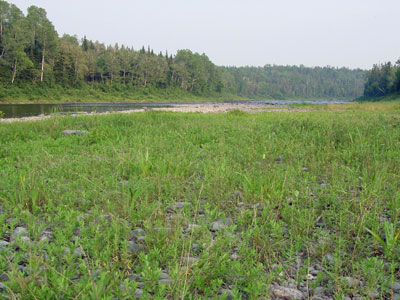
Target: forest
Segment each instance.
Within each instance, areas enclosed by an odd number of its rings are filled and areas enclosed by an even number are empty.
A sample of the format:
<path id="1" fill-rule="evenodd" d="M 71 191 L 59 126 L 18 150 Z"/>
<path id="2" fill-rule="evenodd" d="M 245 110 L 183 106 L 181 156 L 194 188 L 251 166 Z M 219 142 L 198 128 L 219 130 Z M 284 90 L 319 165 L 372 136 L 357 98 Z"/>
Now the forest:
<path id="1" fill-rule="evenodd" d="M 364 96 L 367 98 L 373 98 L 385 96 L 393 94 L 400 93 L 400 59 L 393 65 L 390 61 L 382 64 L 375 64 L 372 69 L 373 70 L 368 71 L 366 76 L 367 80 L 365 84 Z"/>
<path id="2" fill-rule="evenodd" d="M 167 90 L 202 97 L 235 96 L 252 99 L 314 99 L 319 98 L 342 99 L 352 99 L 362 96 L 365 82 L 365 71 L 359 69 L 353 70 L 345 68 L 265 65 L 264 67 L 235 67 L 217 66 L 204 54 L 194 53 L 188 49 L 179 50 L 176 54 L 156 53 L 148 46 L 137 49 L 124 45 L 109 45 L 88 39 L 66 34 L 60 37 L 49 19 L 44 9 L 34 6 L 29 7 L 26 15 L 16 6 L 5 1 L 0 1 L 0 100 L 11 99 L 16 92 L 28 94 L 38 90 L 61 90 L 76 89 L 84 91 L 91 90 L 99 90 L 106 93 L 116 93 L 122 91 L 143 91 L 157 95 Z"/>

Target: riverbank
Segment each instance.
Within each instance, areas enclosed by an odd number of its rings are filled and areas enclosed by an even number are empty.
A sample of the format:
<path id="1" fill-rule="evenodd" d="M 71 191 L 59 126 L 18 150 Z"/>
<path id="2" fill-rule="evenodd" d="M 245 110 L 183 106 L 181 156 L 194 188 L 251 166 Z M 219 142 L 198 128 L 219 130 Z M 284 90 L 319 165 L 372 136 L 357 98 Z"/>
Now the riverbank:
<path id="1" fill-rule="evenodd" d="M 357 109 L 358 104 L 318 107 L 287 107 L 298 111 L 248 113 L 235 109 L 226 113 L 175 113 L 160 111 L 52 117 L 39 122 L 0 123 L 0 241 L 0 297 L 21 295 L 22 299 L 78 298 L 91 299 L 115 298 L 224 299 L 228 296 L 237 299 L 328 299 L 348 297 L 387 299 L 400 297 L 399 246 L 395 234 L 399 231 L 400 149 L 400 110 L 386 104 L 372 103 Z"/>
<path id="2" fill-rule="evenodd" d="M 162 102 L 202 102 L 213 101 L 236 100 L 251 100 L 247 97 L 244 97 L 228 93 L 213 93 L 198 95 L 192 93 L 181 89 L 175 88 L 158 89 L 149 87 L 145 88 L 140 87 L 134 88 L 118 85 L 112 86 L 104 85 L 84 86 L 80 88 L 66 87 L 56 86 L 52 87 L 33 85 L 28 85 L 24 87 L 10 86 L 6 88 L 0 86 L 0 103 L 25 103 L 29 104 L 36 103 L 51 103 L 58 104 L 62 103 L 103 102 L 153 102 L 157 103 Z"/>
<path id="3" fill-rule="evenodd" d="M 51 104 L 72 103 L 81 103 L 88 102 L 92 103 L 107 102 L 148 102 L 159 103 L 180 102 L 211 102 L 234 101 L 259 100 L 279 100 L 283 98 L 289 100 L 353 100 L 348 98 L 339 98 L 331 97 L 327 98 L 319 97 L 287 97 L 283 96 L 279 99 L 266 95 L 253 96 L 253 97 L 226 92 L 214 92 L 197 94 L 178 88 L 169 87 L 164 89 L 151 87 L 129 87 L 117 84 L 113 86 L 105 85 L 86 85 L 79 88 L 56 86 L 52 87 L 29 84 L 23 87 L 17 86 L 0 86 L 0 103 L 24 103 L 28 104 L 39 103 Z"/>
<path id="4" fill-rule="evenodd" d="M 185 104 L 177 104 L 171 107 L 149 107 L 134 109 L 130 109 L 118 111 L 102 112 L 90 112 L 68 113 L 62 115 L 76 117 L 82 115 L 86 115 L 91 116 L 96 115 L 119 114 L 128 114 L 149 111 L 181 112 L 184 113 L 227 113 L 235 110 L 249 113 L 266 112 L 301 112 L 310 111 L 310 108 L 306 109 L 300 108 L 291 108 L 288 106 L 258 105 L 241 103 L 207 103 L 205 104 L 191 105 Z M 42 115 L 17 118 L 10 118 L 0 119 L 0 122 L 8 123 L 19 122 L 38 121 L 47 119 L 51 117 L 51 115 Z M 53 115 L 61 115 L 57 113 Z"/>

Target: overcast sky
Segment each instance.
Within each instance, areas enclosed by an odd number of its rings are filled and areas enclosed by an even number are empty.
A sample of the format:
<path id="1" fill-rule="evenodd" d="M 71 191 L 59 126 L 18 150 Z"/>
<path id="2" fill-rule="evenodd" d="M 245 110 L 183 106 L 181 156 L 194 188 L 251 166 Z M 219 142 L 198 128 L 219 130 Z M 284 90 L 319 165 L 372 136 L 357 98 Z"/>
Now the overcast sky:
<path id="1" fill-rule="evenodd" d="M 206 53 L 216 65 L 249 65 L 262 66 L 266 64 L 320 66 L 333 66 L 369 69 L 375 62 L 396 61 L 400 56 L 400 0 L 161 0 L 8 0 L 26 12 L 27 7 L 34 5 L 45 8 L 59 35 L 66 33 L 110 44 L 118 43 L 132 46 L 136 49 L 149 45 L 157 52 L 166 50 L 170 53 L 175 53 L 177 49 L 190 49 L 195 52 Z"/>

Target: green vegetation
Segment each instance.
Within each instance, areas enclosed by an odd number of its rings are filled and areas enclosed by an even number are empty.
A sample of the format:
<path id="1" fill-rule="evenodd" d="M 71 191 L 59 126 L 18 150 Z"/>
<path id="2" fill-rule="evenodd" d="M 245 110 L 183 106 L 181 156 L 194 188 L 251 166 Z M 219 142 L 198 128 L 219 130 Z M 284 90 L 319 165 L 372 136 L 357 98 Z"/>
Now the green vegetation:
<path id="1" fill-rule="evenodd" d="M 206 96 L 199 96 L 176 87 L 170 87 L 163 89 L 159 89 L 151 87 L 132 87 L 119 84 L 109 85 L 96 84 L 83 86 L 79 88 L 56 86 L 44 86 L 28 84 L 22 87 L 16 86 L 0 87 L 0 94 L 7 95 L 3 97 L 3 101 L 14 103 L 15 102 L 31 103 L 38 102 L 119 102 L 133 101 L 138 102 L 144 101 L 147 102 L 164 102 L 171 100 L 174 102 L 190 101 L 197 102 L 225 100 L 247 100 L 247 98 L 225 93 L 211 93 Z"/>
<path id="2" fill-rule="evenodd" d="M 237 99 L 319 99 L 323 98 L 336 99 L 353 99 L 362 96 L 364 80 L 364 71 L 326 67 L 307 68 L 303 66 L 282 66 L 246 67 L 240 68 L 215 66 L 205 54 L 194 53 L 189 50 L 180 50 L 174 55 L 166 53 L 156 53 L 149 47 L 135 50 L 124 45 L 107 45 L 84 38 L 80 40 L 75 36 L 67 35 L 59 37 L 44 9 L 33 6 L 29 7 L 26 17 L 15 5 L 0 0 L 0 101 L 98 101 L 116 100 L 121 101 L 143 100 L 222 99 L 226 100 Z"/>
<path id="3" fill-rule="evenodd" d="M 131 299 L 135 296 L 144 299 L 223 299 L 228 295 L 236 299 L 262 299 L 280 293 L 291 294 L 284 299 L 312 297 L 313 293 L 337 299 L 347 296 L 388 299 L 395 298 L 399 291 L 400 247 L 398 240 L 400 209 L 400 106 L 398 102 L 376 103 L 325 106 L 321 111 L 252 114 L 236 111 L 226 114 L 188 114 L 153 112 L 101 116 L 57 117 L 34 123 L 0 123 L 0 241 L 0 280 L 4 285 L 0 292 L 12 299 Z M 65 129 L 78 130 L 74 135 L 62 135 Z"/>
<path id="4" fill-rule="evenodd" d="M 360 96 L 362 93 L 365 80 L 365 71 L 361 70 L 352 70 L 345 68 L 320 67 L 310 68 L 302 66 L 275 66 L 267 65 L 263 67 L 226 67 L 222 68 L 225 80 L 224 84 L 227 90 L 235 94 L 251 97 L 282 99 L 354 99 Z"/>
<path id="5" fill-rule="evenodd" d="M 390 96 L 399 97 L 400 89 L 400 58 L 394 66 L 389 62 L 382 64 L 375 64 L 372 69 L 372 70 L 367 72 L 367 81 L 365 84 L 364 97 L 368 99 L 373 99 L 380 100 L 380 98 Z"/>

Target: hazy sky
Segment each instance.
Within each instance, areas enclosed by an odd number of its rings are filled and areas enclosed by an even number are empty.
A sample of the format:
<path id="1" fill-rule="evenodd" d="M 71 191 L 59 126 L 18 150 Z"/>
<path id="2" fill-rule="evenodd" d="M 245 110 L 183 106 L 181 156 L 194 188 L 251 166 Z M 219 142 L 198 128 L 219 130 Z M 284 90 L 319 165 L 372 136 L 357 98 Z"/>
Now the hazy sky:
<path id="1" fill-rule="evenodd" d="M 321 66 L 327 65 L 369 69 L 375 62 L 396 61 L 400 56 L 400 0 L 161 0 L 7 0 L 23 10 L 25 14 L 27 6 L 34 5 L 45 8 L 51 21 L 60 35 L 68 33 L 110 44 L 118 43 L 132 46 L 136 49 L 149 45 L 157 52 L 166 50 L 170 53 L 175 53 L 177 49 L 190 49 L 195 52 L 206 53 L 216 65 L 251 65 L 262 66 L 266 64 Z"/>

